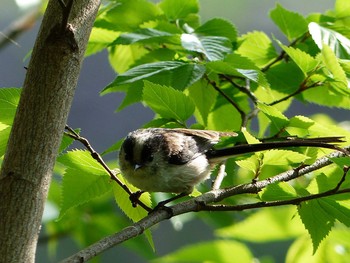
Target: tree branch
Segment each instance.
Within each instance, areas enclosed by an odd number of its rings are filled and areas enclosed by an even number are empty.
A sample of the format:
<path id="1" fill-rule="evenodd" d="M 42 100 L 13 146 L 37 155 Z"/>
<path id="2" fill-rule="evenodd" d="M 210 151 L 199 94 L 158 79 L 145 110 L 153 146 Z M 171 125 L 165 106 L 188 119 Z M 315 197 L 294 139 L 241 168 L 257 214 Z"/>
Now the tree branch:
<path id="1" fill-rule="evenodd" d="M 209 84 L 221 95 L 238 111 L 241 116 L 242 125 L 244 122 L 245 124 L 245 117 L 246 115 L 244 111 L 240 109 L 239 105 L 228 96 L 219 88 L 215 82 L 215 81 L 210 80 L 207 76 L 205 77 Z"/>
<path id="2" fill-rule="evenodd" d="M 51 0 L 48 4 L 33 50 L 29 64 L 24 84 L 0 173 L 0 253 L 2 262 L 34 262 L 37 243 L 45 201 L 46 200 L 55 161 L 63 134 L 63 131 L 74 94 L 89 35 L 100 4 L 100 0 L 88 0 L 74 1 L 72 8 L 69 12 L 69 22 L 62 31 L 61 19 L 63 15 L 62 10 L 56 0 Z"/>
<path id="3" fill-rule="evenodd" d="M 161 209 L 154 211 L 144 218 L 119 232 L 104 238 L 99 241 L 64 260 L 60 263 L 84 262 L 90 259 L 106 250 L 127 240 L 142 234 L 145 230 L 162 221 L 178 215 L 190 212 L 196 212 L 208 210 L 213 207 L 213 211 L 218 208 L 214 206 L 208 206 L 205 204 L 215 203 L 221 201 L 225 198 L 241 194 L 257 193 L 270 184 L 283 181 L 288 181 L 304 175 L 311 172 L 332 164 L 331 158 L 336 158 L 345 156 L 346 154 L 342 152 L 334 152 L 326 156 L 317 160 L 314 164 L 304 167 L 298 169 L 294 169 L 266 179 L 258 182 L 250 183 L 222 189 L 215 189 L 200 196 L 177 204 L 169 207 L 166 209 Z M 248 204 L 236 206 L 236 210 L 250 209 L 254 208 L 258 205 L 262 207 L 273 206 L 273 202 L 266 202 L 263 204 Z M 340 190 L 335 193 L 333 188 L 329 194 L 339 194 L 347 192 L 350 192 L 350 189 L 346 189 Z M 342 179 L 335 189 L 339 188 L 343 180 Z M 346 152 L 350 150 L 350 146 L 345 148 Z M 324 193 L 322 196 L 314 196 L 314 198 L 324 197 Z M 344 170 L 343 178 L 345 179 L 346 170 Z M 284 205 L 282 202 L 278 205 Z"/>

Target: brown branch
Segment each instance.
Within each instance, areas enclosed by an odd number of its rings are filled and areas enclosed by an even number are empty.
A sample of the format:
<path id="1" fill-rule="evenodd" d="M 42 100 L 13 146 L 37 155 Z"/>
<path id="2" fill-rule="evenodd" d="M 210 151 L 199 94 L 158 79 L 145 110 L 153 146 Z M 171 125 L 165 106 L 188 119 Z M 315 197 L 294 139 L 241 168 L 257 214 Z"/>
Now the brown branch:
<path id="1" fill-rule="evenodd" d="M 200 196 L 174 205 L 165 209 L 160 208 L 160 209 L 152 212 L 148 216 L 119 232 L 104 238 L 99 241 L 64 260 L 60 263 L 84 262 L 90 259 L 106 250 L 127 240 L 142 234 L 145 230 L 158 223 L 174 216 L 190 212 L 197 212 L 205 210 L 206 204 L 218 202 L 228 197 L 241 194 L 252 193 L 256 193 L 260 191 L 268 185 L 277 182 L 288 181 L 329 165 L 333 162 L 329 158 L 344 157 L 346 154 L 342 152 L 333 152 L 327 156 L 319 159 L 314 164 L 297 169 L 294 169 L 258 182 L 245 184 L 223 189 L 215 189 Z M 249 209 L 256 208 L 256 204 L 247 204 L 245 206 L 240 208 Z M 350 192 L 350 188 L 337 191 L 337 194 L 348 192 Z M 265 202 L 265 206 L 273 206 L 273 202 Z M 341 180 L 335 189 L 339 188 L 343 180 Z M 345 148 L 347 152 L 350 148 L 350 147 Z M 343 177 L 345 180 L 345 169 Z M 253 207 L 247 207 L 250 205 Z"/>
<path id="2" fill-rule="evenodd" d="M 206 76 L 205 77 L 206 79 L 211 86 L 221 95 L 238 111 L 241 116 L 242 124 L 246 122 L 245 121 L 246 115 L 244 111 L 240 109 L 239 105 L 234 101 L 220 89 L 221 88 L 217 86 L 216 82 L 211 80 Z"/>
<path id="3" fill-rule="evenodd" d="M 66 124 L 65 129 L 69 131 L 64 133 L 64 134 L 75 140 L 76 140 L 83 144 L 88 151 L 89 151 L 93 159 L 94 159 L 99 163 L 100 163 L 105 170 L 109 175 L 112 181 L 113 180 L 114 181 L 120 186 L 128 193 L 130 197 L 133 197 L 134 193 L 121 181 L 119 179 L 116 175 L 108 166 L 104 161 L 98 152 L 95 151 L 87 139 L 81 136 L 77 133 L 72 128 L 67 125 Z M 152 211 L 152 209 L 150 208 L 137 198 L 138 199 L 133 200 L 133 202 L 138 204 L 148 212 Z"/>
<path id="4" fill-rule="evenodd" d="M 234 206 L 226 205 L 207 205 L 201 202 L 198 203 L 198 210 L 201 211 L 241 211 L 249 209 L 268 207 L 280 206 L 287 205 L 298 205 L 303 202 L 321 198 L 324 197 L 341 194 L 350 193 L 350 188 L 346 188 L 341 190 L 339 190 L 341 186 L 345 180 L 348 170 L 349 172 L 349 167 L 343 167 L 343 175 L 341 179 L 338 183 L 335 188 L 329 190 L 321 193 L 313 194 L 308 196 L 304 196 L 287 200 L 267 201 L 238 205 L 232 205 Z"/>
<path id="5" fill-rule="evenodd" d="M 240 90 L 240 91 L 248 96 L 252 101 L 255 105 L 257 104 L 258 100 L 256 96 L 251 91 L 249 88 L 250 87 L 241 86 L 236 83 L 228 76 L 224 74 L 219 75 L 224 78 L 226 80 L 233 86 Z"/>
<path id="6" fill-rule="evenodd" d="M 316 82 L 312 84 L 309 86 L 305 86 L 306 81 L 310 78 L 309 77 L 305 79 L 298 89 L 294 92 L 278 100 L 272 102 L 267 105 L 272 106 L 287 100 L 305 91 L 315 87 L 321 86 L 324 83 L 318 82 Z"/>
<path id="7" fill-rule="evenodd" d="M 271 62 L 261 69 L 262 72 L 265 72 L 271 68 L 269 67 L 271 67 L 278 62 L 286 58 L 287 56 L 287 54 L 283 49 L 280 54 L 273 60 Z M 292 47 L 298 43 L 301 42 L 303 42 L 310 36 L 308 32 L 307 32 L 300 37 L 296 39 L 288 45 L 288 47 Z"/>
<path id="8" fill-rule="evenodd" d="M 63 34 L 59 34 L 55 29 L 61 25 L 62 11 L 56 1 L 52 0 L 48 3 L 37 38 L 34 45 L 19 102 L 7 146 L 0 173 L 0 253 L 2 262 L 34 262 L 38 237 L 42 221 L 41 220 L 55 162 L 65 126 L 77 83 L 89 36 L 100 4 L 100 0 L 87 0 L 75 1 L 69 15 L 70 21 L 70 27 L 66 27 Z"/>

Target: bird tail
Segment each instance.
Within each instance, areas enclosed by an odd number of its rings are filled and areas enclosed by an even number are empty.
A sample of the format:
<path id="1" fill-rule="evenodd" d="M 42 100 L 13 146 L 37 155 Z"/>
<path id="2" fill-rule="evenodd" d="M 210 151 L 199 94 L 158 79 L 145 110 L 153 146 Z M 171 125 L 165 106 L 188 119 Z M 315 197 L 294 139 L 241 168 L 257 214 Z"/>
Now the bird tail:
<path id="1" fill-rule="evenodd" d="M 206 154 L 209 159 L 223 158 L 233 156 L 249 153 L 262 151 L 276 149 L 294 147 L 311 147 L 326 148 L 336 150 L 344 153 L 348 155 L 349 154 L 346 150 L 339 147 L 334 144 L 345 142 L 343 137 L 320 137 L 318 138 L 293 138 L 282 141 L 264 142 L 256 144 L 248 144 L 234 145 L 236 146 L 226 148 L 209 150 Z"/>

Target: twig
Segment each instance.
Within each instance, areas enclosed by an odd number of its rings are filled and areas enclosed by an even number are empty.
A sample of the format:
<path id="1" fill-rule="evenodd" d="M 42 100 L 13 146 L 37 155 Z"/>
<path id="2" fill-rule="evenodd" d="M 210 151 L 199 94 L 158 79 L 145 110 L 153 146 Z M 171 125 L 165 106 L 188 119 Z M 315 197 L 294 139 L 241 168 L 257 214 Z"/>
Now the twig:
<path id="1" fill-rule="evenodd" d="M 210 85 L 221 95 L 237 110 L 241 116 L 242 124 L 245 122 L 245 117 L 246 115 L 244 111 L 240 109 L 239 105 L 228 96 L 216 85 L 215 81 L 210 80 L 207 76 L 205 77 Z"/>
<path id="2" fill-rule="evenodd" d="M 309 89 L 322 85 L 322 83 L 320 82 L 316 82 L 309 86 L 305 86 L 305 84 L 309 77 L 305 79 L 298 89 L 294 92 L 278 100 L 272 102 L 267 105 L 272 106 L 287 100 L 290 98 L 295 96 Z"/>
<path id="3" fill-rule="evenodd" d="M 225 163 L 221 163 L 219 166 L 218 174 L 217 175 L 215 179 L 214 184 L 213 183 L 212 189 L 215 190 L 219 189 L 223 180 L 226 175 L 225 169 L 226 167 Z"/>
<path id="4" fill-rule="evenodd" d="M 122 183 L 112 170 L 107 165 L 99 154 L 99 153 L 94 150 L 88 140 L 77 133 L 70 127 L 66 124 L 65 129 L 69 131 L 64 134 L 78 141 L 84 145 L 85 147 L 90 153 L 93 159 L 94 159 L 99 163 L 100 163 L 110 176 L 110 178 L 119 184 L 129 195 L 129 196 L 133 196 L 133 192 L 123 183 Z M 143 208 L 149 212 L 153 210 L 150 208 L 138 199 L 139 200 L 133 201 L 136 202 Z"/>
<path id="5" fill-rule="evenodd" d="M 278 206 L 289 205 L 298 205 L 302 202 L 308 201 L 328 196 L 341 194 L 350 193 L 350 188 L 347 188 L 340 190 L 339 189 L 342 184 L 345 180 L 348 170 L 349 172 L 349 167 L 344 167 L 343 171 L 343 175 L 341 179 L 338 183 L 335 188 L 329 190 L 321 193 L 316 194 L 312 194 L 308 196 L 304 196 L 287 200 L 269 201 L 265 201 L 247 204 L 237 205 L 229 206 L 231 205 L 206 205 L 202 202 L 199 203 L 199 210 L 208 211 L 241 211 L 249 209 Z"/>
<path id="6" fill-rule="evenodd" d="M 277 57 L 263 68 L 260 70 L 263 72 L 265 72 L 272 66 L 276 63 L 286 58 L 287 54 L 284 50 L 277 56 Z M 288 46 L 289 47 L 291 47 L 295 45 L 299 42 L 303 42 L 304 41 L 309 37 L 309 33 L 307 31 L 305 34 L 291 42 Z"/>
<path id="7" fill-rule="evenodd" d="M 254 93 L 251 92 L 248 85 L 244 86 L 241 86 L 236 83 L 228 76 L 224 74 L 223 74 L 219 76 L 221 76 L 226 80 L 233 86 L 237 88 L 243 93 L 247 95 L 252 101 L 255 105 L 257 104 L 258 100 L 254 94 Z"/>

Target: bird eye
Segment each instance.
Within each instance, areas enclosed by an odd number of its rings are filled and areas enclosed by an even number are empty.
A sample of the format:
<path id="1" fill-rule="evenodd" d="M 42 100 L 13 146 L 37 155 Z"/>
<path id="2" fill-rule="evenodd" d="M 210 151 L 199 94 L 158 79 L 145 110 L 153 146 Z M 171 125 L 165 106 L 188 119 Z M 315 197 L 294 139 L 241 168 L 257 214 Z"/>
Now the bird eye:
<path id="1" fill-rule="evenodd" d="M 154 158 L 153 154 L 152 156 L 151 154 L 149 157 L 148 155 L 147 162 L 152 162 Z"/>

